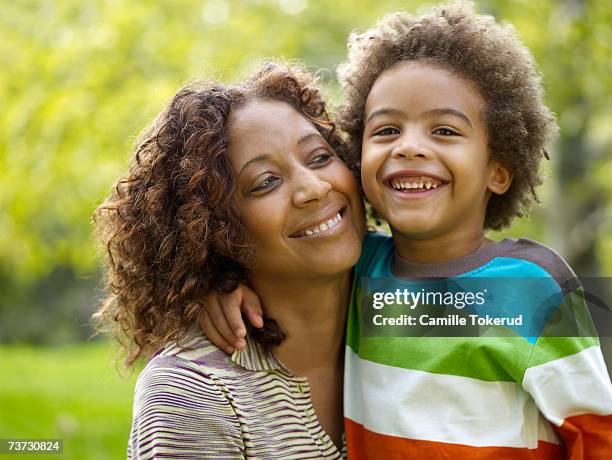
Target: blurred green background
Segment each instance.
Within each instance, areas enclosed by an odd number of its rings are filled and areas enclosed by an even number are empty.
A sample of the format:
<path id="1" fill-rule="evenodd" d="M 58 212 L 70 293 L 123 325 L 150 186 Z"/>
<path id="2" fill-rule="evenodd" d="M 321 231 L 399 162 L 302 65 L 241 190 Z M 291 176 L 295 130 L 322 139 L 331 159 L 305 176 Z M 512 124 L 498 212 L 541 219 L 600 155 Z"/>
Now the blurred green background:
<path id="1" fill-rule="evenodd" d="M 106 340 L 93 339 L 89 319 L 101 295 L 99 261 L 91 234 L 90 216 L 127 164 L 135 136 L 149 123 L 178 88 L 192 78 L 212 77 L 225 81 L 244 77 L 253 64 L 266 57 L 298 58 L 321 73 L 327 94 L 335 104 L 340 98 L 334 68 L 345 56 L 347 34 L 353 29 L 363 30 L 384 14 L 400 10 L 425 13 L 431 3 L 417 1 L 181 0 L 170 2 L 78 0 L 46 1 L 15 0 L 3 3 L 0 19 L 0 272 L 0 438 L 64 438 L 64 459 L 124 458 L 131 416 L 131 395 L 137 371 L 120 376 L 116 350 Z M 518 1 L 477 1 L 478 10 L 512 22 L 535 56 L 543 72 L 547 102 L 558 116 L 561 132 L 546 169 L 550 177 L 540 192 L 543 205 L 502 235 L 529 236 L 554 247 L 584 276 L 612 276 L 612 111 L 612 11 L 607 1 L 561 0 Z"/>

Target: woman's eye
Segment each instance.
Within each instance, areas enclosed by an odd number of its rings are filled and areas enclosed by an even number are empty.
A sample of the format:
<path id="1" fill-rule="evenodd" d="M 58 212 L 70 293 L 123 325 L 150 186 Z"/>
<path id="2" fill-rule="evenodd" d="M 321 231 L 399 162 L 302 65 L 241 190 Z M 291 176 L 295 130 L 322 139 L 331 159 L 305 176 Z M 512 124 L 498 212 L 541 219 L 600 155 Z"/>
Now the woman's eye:
<path id="1" fill-rule="evenodd" d="M 333 156 L 333 155 L 327 152 L 323 152 L 325 153 L 318 154 L 315 156 L 310 160 L 310 164 L 319 165 L 323 165 L 327 163 Z"/>
<path id="2" fill-rule="evenodd" d="M 250 190 L 250 193 L 255 193 L 263 191 L 270 189 L 276 185 L 280 180 L 280 178 L 273 176 L 269 176 L 263 180 Z"/>
<path id="3" fill-rule="evenodd" d="M 446 136 L 455 136 L 459 135 L 457 132 L 451 129 L 447 128 L 438 128 L 433 131 L 433 134 L 437 135 Z"/>
<path id="4" fill-rule="evenodd" d="M 378 136 L 388 136 L 395 135 L 399 134 L 399 130 L 397 128 L 387 127 L 378 131 L 373 135 Z"/>

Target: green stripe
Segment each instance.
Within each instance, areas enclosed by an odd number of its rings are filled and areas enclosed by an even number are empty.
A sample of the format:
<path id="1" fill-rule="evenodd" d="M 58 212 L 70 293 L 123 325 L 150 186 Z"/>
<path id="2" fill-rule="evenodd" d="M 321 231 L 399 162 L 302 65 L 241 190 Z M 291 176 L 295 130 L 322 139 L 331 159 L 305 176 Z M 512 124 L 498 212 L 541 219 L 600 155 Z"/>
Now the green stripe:
<path id="1" fill-rule="evenodd" d="M 521 337 L 483 337 L 467 338 L 441 337 L 363 337 L 360 330 L 361 290 L 354 285 L 351 294 L 351 306 L 347 323 L 347 345 L 362 358 L 378 363 L 408 369 L 475 378 L 487 381 L 516 381 L 521 378 L 534 346 Z"/>
<path id="2" fill-rule="evenodd" d="M 378 363 L 407 369 L 418 370 L 434 373 L 468 377 L 488 381 L 520 381 L 533 346 L 521 337 L 485 337 L 465 338 L 443 337 L 381 337 L 367 338 L 363 337 L 359 347 L 359 357 Z"/>
<path id="3" fill-rule="evenodd" d="M 527 367 L 532 367 L 536 366 L 572 355 L 591 347 L 600 345 L 597 337 L 540 337 L 538 341 Z"/>
<path id="4" fill-rule="evenodd" d="M 599 340 L 584 297 L 584 292 L 581 288 L 567 294 L 564 298 L 563 302 L 551 317 L 541 336 L 538 340 L 527 367 L 532 367 L 577 353 L 587 348 L 599 345 Z"/>
<path id="5" fill-rule="evenodd" d="M 522 337 L 514 336 L 502 337 L 473 337 L 469 338 L 441 337 L 360 337 L 359 311 L 361 291 L 354 287 L 351 297 L 351 310 L 349 314 L 347 334 L 347 345 L 362 358 L 378 363 L 408 369 L 474 378 L 487 381 L 510 381 L 521 382 L 527 368 L 576 353 L 599 343 L 596 337 L 549 337 L 562 331 L 566 335 L 573 330 L 567 327 L 574 327 L 577 334 L 585 334 L 594 335 L 592 323 L 580 292 L 569 293 L 557 312 L 552 318 L 544 332 L 548 337 L 540 337 L 535 346 Z"/>

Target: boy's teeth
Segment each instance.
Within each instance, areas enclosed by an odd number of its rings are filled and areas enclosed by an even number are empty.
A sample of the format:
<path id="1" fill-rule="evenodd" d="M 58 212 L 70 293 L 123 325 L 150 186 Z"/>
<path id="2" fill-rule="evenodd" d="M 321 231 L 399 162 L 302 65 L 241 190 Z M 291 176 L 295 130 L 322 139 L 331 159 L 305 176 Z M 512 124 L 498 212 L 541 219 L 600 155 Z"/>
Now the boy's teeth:
<path id="1" fill-rule="evenodd" d="M 304 232 L 306 236 L 310 236 L 315 235 L 328 230 L 336 226 L 342 220 L 342 216 L 338 212 L 334 217 L 322 223 L 315 227 L 308 229 Z"/>
<path id="2" fill-rule="evenodd" d="M 424 189 L 428 190 L 437 188 L 440 184 L 439 181 L 429 178 L 422 178 L 420 181 L 410 182 L 400 179 L 395 179 L 391 180 L 391 184 L 394 189 L 399 190 L 420 189 Z"/>

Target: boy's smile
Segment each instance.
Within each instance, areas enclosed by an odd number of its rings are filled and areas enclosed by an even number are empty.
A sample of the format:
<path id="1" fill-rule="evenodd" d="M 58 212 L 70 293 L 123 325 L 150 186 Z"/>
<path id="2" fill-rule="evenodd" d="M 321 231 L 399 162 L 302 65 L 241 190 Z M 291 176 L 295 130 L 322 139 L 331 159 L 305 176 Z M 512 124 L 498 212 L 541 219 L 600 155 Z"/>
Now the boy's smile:
<path id="1" fill-rule="evenodd" d="M 383 181 L 387 187 L 391 187 L 395 191 L 399 192 L 400 196 L 405 199 L 410 198 L 418 198 L 426 196 L 431 190 L 431 195 L 435 191 L 445 186 L 449 182 L 441 177 L 423 170 L 411 169 L 405 169 L 392 172 L 383 177 Z"/>
<path id="2" fill-rule="evenodd" d="M 491 193 L 504 193 L 511 182 L 507 171 L 489 158 L 486 128 L 481 118 L 481 112 L 487 108 L 485 102 L 475 86 L 440 65 L 417 61 L 406 61 L 398 64 L 381 74 L 374 84 L 366 101 L 362 157 L 362 181 L 365 194 L 372 205 L 389 223 L 393 231 L 398 249 L 402 255 L 402 239 L 412 240 L 469 241 L 482 234 L 487 203 Z"/>

